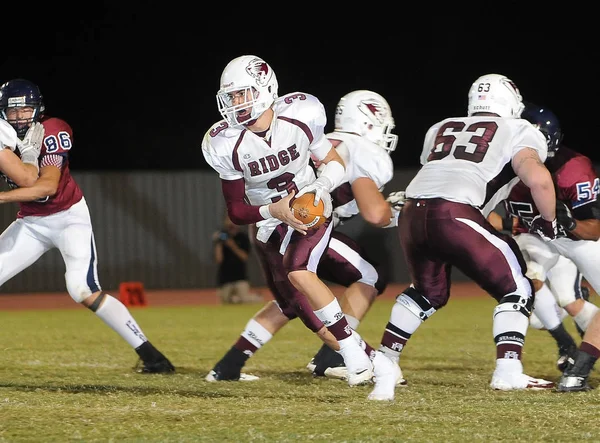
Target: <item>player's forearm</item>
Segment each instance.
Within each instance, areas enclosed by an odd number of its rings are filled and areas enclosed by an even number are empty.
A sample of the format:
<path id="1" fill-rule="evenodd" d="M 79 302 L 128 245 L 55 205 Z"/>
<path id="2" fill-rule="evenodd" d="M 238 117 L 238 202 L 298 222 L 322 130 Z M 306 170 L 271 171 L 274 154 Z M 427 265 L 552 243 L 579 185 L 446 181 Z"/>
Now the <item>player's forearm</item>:
<path id="1" fill-rule="evenodd" d="M 578 238 L 583 240 L 587 240 L 596 241 L 600 238 L 600 220 L 592 219 L 586 220 L 576 220 L 576 225 L 574 229 L 569 232 L 574 235 Z"/>
<path id="2" fill-rule="evenodd" d="M 29 187 L 34 185 L 38 177 L 38 168 L 32 164 L 23 163 L 10 149 L 4 149 L 0 151 L 0 171 L 19 187 Z"/>
<path id="3" fill-rule="evenodd" d="M 17 186 L 22 187 L 29 187 L 33 186 L 38 178 L 38 171 L 36 167 L 30 164 L 21 164 L 18 170 L 13 171 L 12 173 L 6 174 Z"/>
<path id="4" fill-rule="evenodd" d="M 554 187 L 551 181 L 548 183 L 537 183 L 530 188 L 531 194 L 539 213 L 545 220 L 550 221 L 554 220 L 556 217 L 556 209 L 555 202 L 556 200 Z"/>
<path id="5" fill-rule="evenodd" d="M 0 203 L 19 202 L 25 202 L 32 201 L 54 195 L 56 192 L 56 188 L 52 186 L 42 183 L 38 180 L 34 186 L 26 188 L 20 188 L 0 193 Z"/>

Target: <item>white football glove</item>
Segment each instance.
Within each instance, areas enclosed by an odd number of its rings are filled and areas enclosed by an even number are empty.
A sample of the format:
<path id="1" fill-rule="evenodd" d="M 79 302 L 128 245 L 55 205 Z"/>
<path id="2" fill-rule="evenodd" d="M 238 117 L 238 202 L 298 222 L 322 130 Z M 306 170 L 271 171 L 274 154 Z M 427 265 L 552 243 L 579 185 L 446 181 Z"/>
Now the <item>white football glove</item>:
<path id="1" fill-rule="evenodd" d="M 395 209 L 392 205 L 391 209 L 392 213 L 392 217 L 390 219 L 390 223 L 387 225 L 383 226 L 383 228 L 388 228 L 397 227 L 398 225 L 398 219 L 400 214 L 400 210 Z"/>
<path id="2" fill-rule="evenodd" d="M 36 122 L 31 125 L 22 141 L 18 139 L 17 146 L 21 154 L 21 160 L 25 163 L 32 164 L 38 168 L 38 162 L 45 133 L 45 127 L 40 123 Z"/>
<path id="3" fill-rule="evenodd" d="M 397 191 L 389 194 L 386 200 L 392 207 L 393 208 L 399 211 L 400 211 L 403 206 L 404 206 L 406 197 L 404 191 Z"/>
<path id="4" fill-rule="evenodd" d="M 310 184 L 302 188 L 295 197 L 297 198 L 307 193 L 315 193 L 314 202 L 314 206 L 318 206 L 319 200 L 323 201 L 324 205 L 324 211 L 323 216 L 327 218 L 331 216 L 333 208 L 332 200 L 328 190 L 332 188 L 332 183 L 327 177 L 321 176 Z"/>

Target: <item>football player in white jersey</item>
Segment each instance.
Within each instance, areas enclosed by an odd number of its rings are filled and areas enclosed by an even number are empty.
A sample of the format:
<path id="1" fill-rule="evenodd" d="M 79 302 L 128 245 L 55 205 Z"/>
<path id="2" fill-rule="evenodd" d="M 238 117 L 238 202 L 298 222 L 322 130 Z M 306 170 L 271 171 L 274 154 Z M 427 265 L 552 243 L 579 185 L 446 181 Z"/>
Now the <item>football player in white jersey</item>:
<path id="1" fill-rule="evenodd" d="M 296 311 L 312 312 L 326 327 L 326 332 L 331 333 L 348 369 L 347 383 L 351 386 L 370 381 L 375 374 L 378 383 L 394 376 L 392 363 L 381 353 L 373 353 L 382 363 L 377 365 L 362 348 L 360 338 L 348 324 L 337 300 L 329 288 L 317 276 L 317 266 L 327 247 L 333 226 L 331 222 L 332 204 L 330 194 L 343 180 L 345 175 L 344 162 L 325 135 L 326 113 L 318 98 L 306 93 L 297 92 L 278 97 L 278 83 L 272 68 L 261 58 L 251 55 L 245 55 L 231 60 L 222 73 L 217 99 L 220 111 L 224 119 L 208 130 L 202 142 L 203 154 L 208 164 L 219 173 L 229 216 L 235 224 L 257 224 L 257 250 L 269 264 L 268 271 L 275 281 L 292 283 L 295 300 L 289 301 Z M 321 199 L 325 206 L 326 223 L 310 230 L 292 215 L 290 208 L 291 199 L 308 192 L 315 193 L 315 206 Z M 318 179 L 310 163 L 311 153 L 326 165 Z M 258 329 L 258 342 L 271 335 L 266 328 Z M 390 374 L 378 374 L 378 366 Z"/>
<path id="2" fill-rule="evenodd" d="M 470 88 L 468 95 L 468 116 L 445 119 L 433 125 L 426 134 L 421 159 L 423 165 L 406 189 L 406 200 L 398 225 L 401 244 L 412 282 L 411 287 L 398 296 L 382 338 L 380 349 L 396 360 L 412 335 L 423 322 L 447 303 L 450 293 L 452 267 L 456 266 L 498 301 L 493 318 L 493 334 L 496 345 L 496 367 L 491 380 L 491 388 L 501 390 L 530 389 L 548 389 L 554 387 L 552 382 L 527 376 L 523 372 L 521 354 L 533 302 L 532 282 L 525 275 L 526 269 L 522 254 L 512 238 L 497 231 L 486 219 L 487 214 L 508 194 L 518 177 L 530 188 L 541 214 L 532 223 L 532 230 L 539 231 L 551 240 L 558 235 L 555 208 L 555 194 L 551 176 L 543 163 L 547 155 L 547 148 L 543 135 L 527 121 L 519 118 L 523 108 L 522 98 L 515 84 L 504 75 L 488 74 L 477 79 Z M 373 395 L 384 395 L 375 386 Z"/>
<path id="3" fill-rule="evenodd" d="M 381 95 L 369 90 L 355 90 L 341 98 L 336 108 L 334 131 L 327 135 L 346 163 L 346 179 L 332 194 L 334 205 L 334 223 L 342 222 L 359 214 L 368 223 L 376 227 L 396 227 L 399 211 L 394 209 L 385 199 L 382 193 L 384 186 L 393 178 L 394 166 L 389 154 L 396 149 L 398 135 L 392 134 L 395 124 L 389 104 Z M 352 263 L 351 256 L 359 257 L 347 246 L 354 241 L 335 237 L 345 235 L 335 231 L 331 240 L 328 253 L 320 263 L 319 275 L 326 280 L 348 288 L 337 298 L 351 327 L 356 330 L 378 295 L 383 292 L 387 283 L 379 269 L 368 262 L 364 266 L 357 260 Z M 326 376 L 334 378 L 345 378 L 346 369 L 340 356 L 325 343 L 306 367 L 316 376 Z M 362 269 L 362 275 L 354 275 L 355 269 Z M 341 266 L 340 259 L 349 261 Z M 323 167 L 315 161 L 315 165 L 319 168 Z"/>
<path id="4" fill-rule="evenodd" d="M 0 119 L 0 173 L 17 185 L 23 187 L 32 186 L 38 178 L 39 168 L 38 161 L 44 136 L 44 126 L 37 122 L 33 123 L 26 133 L 22 141 L 18 136 L 16 131 L 6 120 Z M 14 152 L 17 147 L 21 158 Z"/>
<path id="5" fill-rule="evenodd" d="M 342 97 L 336 109 L 335 130 L 327 135 L 342 157 L 346 166 L 346 174 L 341 184 L 332 193 L 333 203 L 337 217 L 333 220 L 346 219 L 364 211 L 364 219 L 378 227 L 396 226 L 398 211 L 392 209 L 380 192 L 393 176 L 393 164 L 389 154 L 396 148 L 397 136 L 391 133 L 394 123 L 389 105 L 383 97 L 373 91 L 357 90 Z M 334 230 L 327 249 L 321 259 L 317 273 L 321 277 L 347 288 L 339 300 L 349 325 L 355 330 L 379 293 L 383 292 L 387 284 L 377 265 L 364 256 L 364 252 L 358 244 L 345 235 Z M 222 378 L 219 374 L 232 374 L 232 379 L 246 381 L 255 380 L 259 377 L 241 372 L 241 367 L 234 355 L 245 353 L 245 360 L 263 346 L 290 320 L 299 316 L 308 327 L 324 340 L 324 349 L 329 349 L 334 338 L 325 333 L 323 323 L 315 316 L 290 309 L 289 300 L 294 298 L 286 295 L 295 290 L 288 283 L 274 280 L 266 271 L 266 281 L 277 301 L 267 303 L 248 323 L 238 340 L 207 376 L 208 381 L 216 381 Z M 317 363 L 323 363 L 324 375 L 345 379 L 347 372 L 342 357 L 339 365 L 320 349 L 318 361 L 312 361 L 310 370 L 314 371 Z M 394 368 L 395 376 L 389 379 L 400 385 L 406 384 L 400 371 Z M 269 264 L 258 249 L 263 270 L 268 269 Z M 315 158 L 315 166 L 323 170 Z M 269 334 L 260 333 L 266 329 Z"/>

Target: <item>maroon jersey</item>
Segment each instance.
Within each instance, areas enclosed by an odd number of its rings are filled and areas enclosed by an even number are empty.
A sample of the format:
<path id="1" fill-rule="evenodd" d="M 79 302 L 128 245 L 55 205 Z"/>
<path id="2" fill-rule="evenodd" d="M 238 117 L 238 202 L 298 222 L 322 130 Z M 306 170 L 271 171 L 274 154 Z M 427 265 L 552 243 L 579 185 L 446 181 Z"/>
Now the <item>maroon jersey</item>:
<path id="1" fill-rule="evenodd" d="M 597 199 L 600 189 L 600 181 L 589 158 L 566 147 L 561 146 L 554 156 L 547 159 L 546 166 L 552 174 L 555 185 L 557 199 L 563 201 L 572 211 L 574 217 L 579 220 L 594 218 L 588 210 Z M 520 180 L 513 188 L 509 196 L 504 202 L 506 211 L 515 216 L 519 217 L 519 223 L 517 229 L 518 233 L 528 232 L 528 228 L 532 219 L 539 214 L 529 190 Z M 568 237 L 574 240 L 579 239 L 568 232 Z"/>
<path id="2" fill-rule="evenodd" d="M 82 199 L 83 195 L 81 189 L 70 174 L 68 157 L 68 153 L 72 146 L 73 138 L 72 128 L 64 121 L 57 118 L 45 117 L 41 120 L 45 129 L 45 135 L 39 159 L 40 166 L 46 163 L 42 160 L 47 156 L 58 156 L 62 157 L 61 174 L 56 194 L 50 197 L 46 197 L 35 201 L 19 203 L 20 209 L 17 215 L 18 218 L 29 216 L 47 216 L 67 209 Z"/>

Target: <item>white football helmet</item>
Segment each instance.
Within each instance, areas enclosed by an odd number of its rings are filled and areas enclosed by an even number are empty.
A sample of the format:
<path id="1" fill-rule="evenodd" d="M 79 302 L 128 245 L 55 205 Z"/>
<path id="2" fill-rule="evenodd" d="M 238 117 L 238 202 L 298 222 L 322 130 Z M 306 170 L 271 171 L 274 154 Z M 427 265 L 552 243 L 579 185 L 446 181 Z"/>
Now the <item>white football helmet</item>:
<path id="1" fill-rule="evenodd" d="M 490 74 L 479 77 L 470 88 L 468 95 L 468 117 L 478 112 L 487 112 L 494 113 L 506 118 L 519 118 L 524 108 L 521 95 L 517 87 L 512 80 L 503 75 L 495 74 Z"/>
<path id="2" fill-rule="evenodd" d="M 383 148 L 389 153 L 395 150 L 398 140 L 398 136 L 390 132 L 395 128 L 395 124 L 389 104 L 382 96 L 374 92 L 367 90 L 357 90 L 347 94 L 340 99 L 337 106 L 335 116 L 335 132 L 341 132 L 354 133 L 364 137 Z"/>
<path id="3" fill-rule="evenodd" d="M 220 80 L 220 88 L 217 94 L 217 100 L 219 111 L 230 126 L 247 125 L 253 124 L 260 115 L 271 106 L 278 95 L 278 84 L 276 76 L 271 67 L 261 58 L 251 55 L 244 55 L 231 60 L 223 71 Z M 237 103 L 233 98 L 238 97 Z"/>

